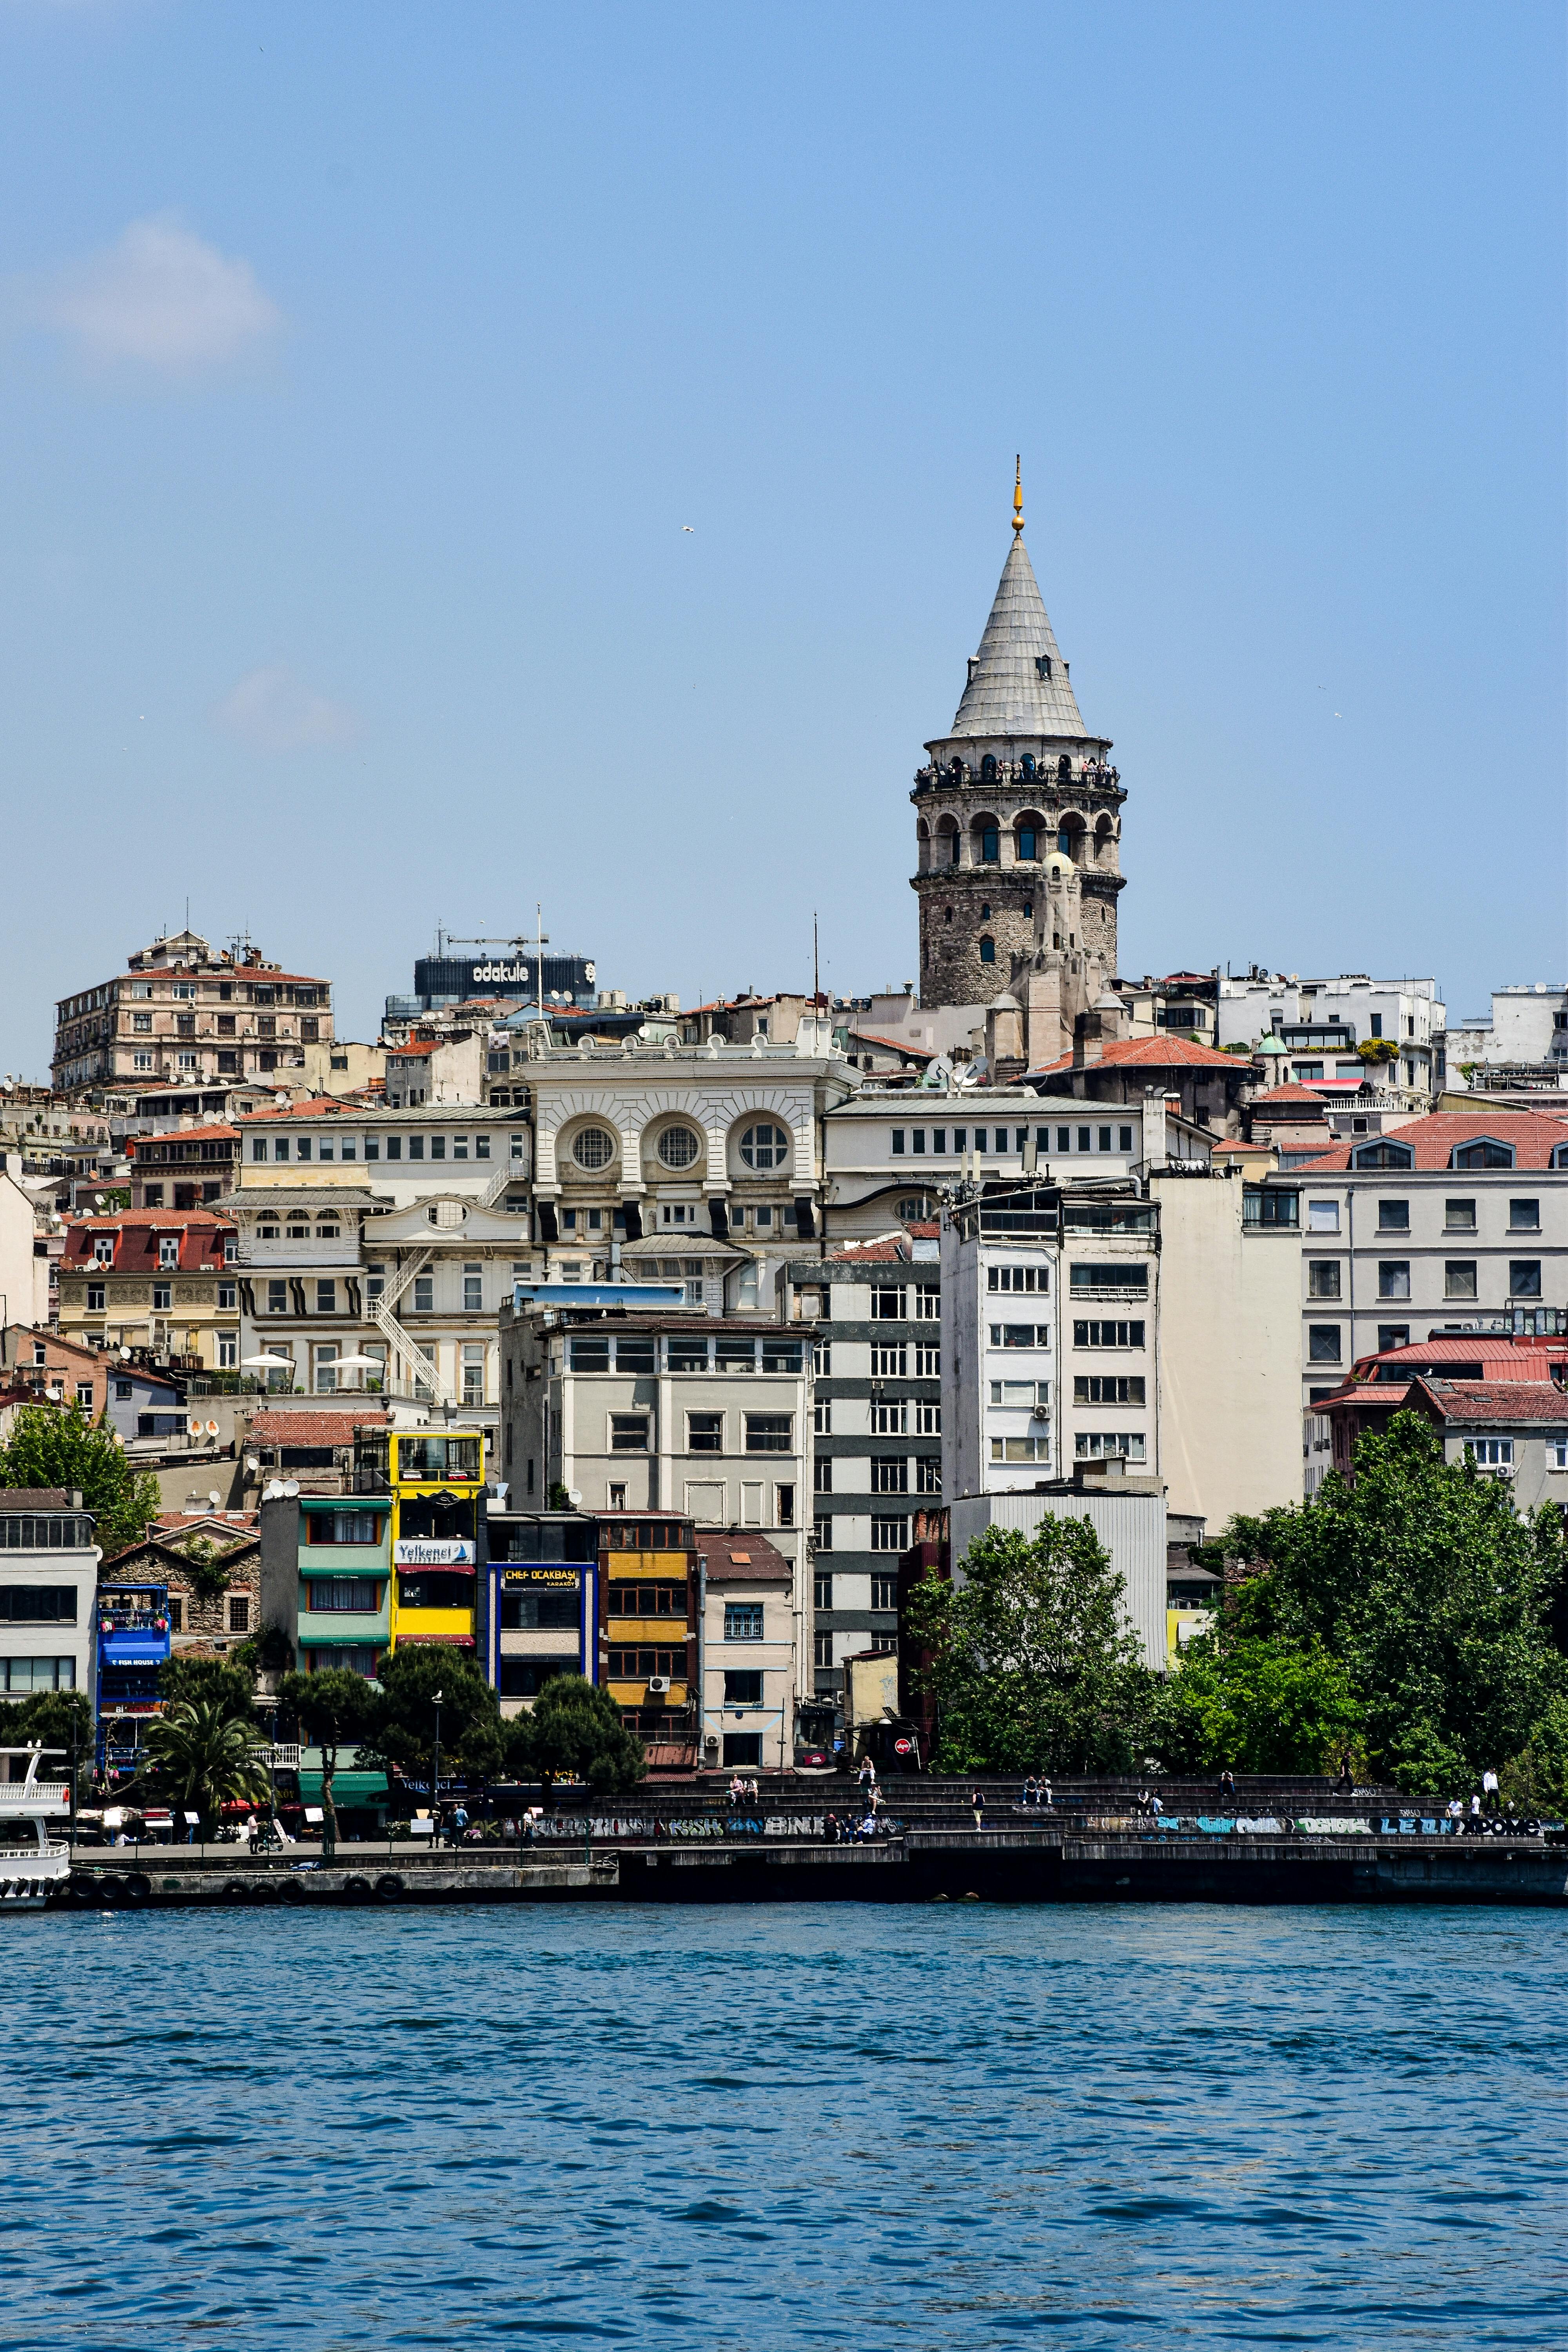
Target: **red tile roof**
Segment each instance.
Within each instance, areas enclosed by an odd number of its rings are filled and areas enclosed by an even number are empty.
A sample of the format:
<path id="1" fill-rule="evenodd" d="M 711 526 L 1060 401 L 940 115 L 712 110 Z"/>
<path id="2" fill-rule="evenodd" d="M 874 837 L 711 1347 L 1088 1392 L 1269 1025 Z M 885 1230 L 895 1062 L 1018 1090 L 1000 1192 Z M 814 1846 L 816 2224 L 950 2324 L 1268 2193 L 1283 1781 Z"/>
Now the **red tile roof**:
<path id="1" fill-rule="evenodd" d="M 1134 1038 L 1107 1042 L 1098 1061 L 1077 1066 L 1071 1054 L 1026 1073 L 1031 1078 L 1069 1072 L 1079 1066 L 1089 1069 L 1106 1067 L 1166 1069 L 1178 1068 L 1224 1069 L 1235 1075 L 1247 1076 L 1249 1066 L 1245 1058 L 1221 1053 L 1175 1035 L 1162 1038 Z"/>
<path id="2" fill-rule="evenodd" d="M 790 1562 L 756 1529 L 711 1530 L 697 1528 L 696 1544 L 702 1556 L 709 1578 L 726 1580 L 792 1583 L 794 1572 Z"/>
<path id="3" fill-rule="evenodd" d="M 1429 1366 L 1438 1369 L 1462 1363 L 1484 1365 L 1486 1380 L 1530 1381 L 1540 1378 L 1546 1367 L 1557 1361 L 1568 1363 L 1568 1338 L 1531 1339 L 1479 1333 L 1445 1336 L 1356 1359 L 1357 1373 L 1371 1366 L 1397 1368 L 1401 1372 L 1415 1375 Z"/>
<path id="4" fill-rule="evenodd" d="M 1424 1380 L 1412 1383 L 1432 1400 L 1447 1420 L 1464 1423 L 1549 1423 L 1568 1430 L 1568 1395 L 1552 1382 L 1494 1381 L 1452 1381 Z"/>
<path id="5" fill-rule="evenodd" d="M 231 1125 L 220 1123 L 172 1130 L 165 1134 L 128 1138 L 126 1148 L 129 1156 L 134 1156 L 139 1146 L 213 1139 L 239 1140 L 238 1129 Z"/>
<path id="6" fill-rule="evenodd" d="M 1324 1099 L 1321 1095 L 1302 1085 L 1289 1082 L 1254 1097 L 1252 1108 L 1255 1114 L 1260 1109 L 1289 1105 L 1308 1107 L 1316 1118 L 1322 1119 L 1326 1115 Z"/>
<path id="7" fill-rule="evenodd" d="M 386 1412 L 289 1411 L 260 1411 L 250 1423 L 246 1443 L 288 1446 L 352 1446 L 356 1428 L 387 1426 L 392 1417 Z"/>
<path id="8" fill-rule="evenodd" d="M 1471 1113 L 1435 1113 L 1400 1126 L 1384 1138 L 1359 1136 L 1300 1165 L 1294 1174 L 1320 1173 L 1350 1168 L 1352 1153 L 1381 1139 L 1413 1149 L 1415 1171 L 1439 1171 L 1447 1170 L 1456 1147 L 1489 1137 L 1515 1147 L 1515 1171 L 1547 1169 L 1552 1151 L 1568 1140 L 1568 1108 L 1561 1117 L 1506 1108 Z M 1508 1172 L 1463 1169 L 1464 1175 Z"/>
<path id="9" fill-rule="evenodd" d="M 870 1033 L 851 1029 L 847 1033 L 851 1041 L 880 1048 L 910 1056 L 928 1063 L 937 1057 L 933 1050 L 924 1048 L 905 1041 L 889 1038 Z"/>
<path id="10" fill-rule="evenodd" d="M 346 1107 L 342 1098 L 328 1096 L 303 1097 L 285 1106 L 274 1106 L 240 1115 L 241 1123 L 300 1117 L 316 1117 L 327 1112 L 342 1112 Z"/>
<path id="11" fill-rule="evenodd" d="M 61 1262 L 67 1269 L 91 1268 L 95 1262 L 93 1236 L 110 1232 L 119 1236 L 110 1272 L 157 1272 L 159 1239 L 176 1233 L 180 1240 L 178 1272 L 223 1265 L 225 1236 L 236 1231 L 232 1223 L 215 1215 L 211 1210 L 169 1211 L 147 1209 L 83 1216 L 71 1221 Z"/>

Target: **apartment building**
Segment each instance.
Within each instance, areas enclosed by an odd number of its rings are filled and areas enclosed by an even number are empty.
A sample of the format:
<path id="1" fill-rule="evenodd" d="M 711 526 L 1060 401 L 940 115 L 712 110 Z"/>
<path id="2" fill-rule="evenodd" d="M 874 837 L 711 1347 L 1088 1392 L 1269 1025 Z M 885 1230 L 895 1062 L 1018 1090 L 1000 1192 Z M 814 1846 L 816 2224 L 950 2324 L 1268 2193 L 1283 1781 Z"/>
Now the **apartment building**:
<path id="1" fill-rule="evenodd" d="M 870 1242 L 831 1244 L 826 1258 L 789 1261 L 780 1291 L 781 1318 L 786 1328 L 803 1323 L 813 1328 L 812 1688 L 819 1698 L 843 1698 L 845 1659 L 869 1651 L 896 1651 L 899 1560 L 909 1545 L 913 1515 L 932 1506 L 942 1491 L 941 1309 L 938 1227 L 934 1223 Z"/>
<path id="2" fill-rule="evenodd" d="M 81 1690 L 96 1713 L 98 1643 L 97 1580 L 101 1554 L 96 1544 L 93 1518 L 82 1511 L 80 1493 L 39 1488 L 0 1491 L 0 1700 L 15 1703 L 40 1691 Z"/>
<path id="3" fill-rule="evenodd" d="M 1301 1371 L 1303 1407 L 1320 1406 L 1356 1358 L 1450 1334 L 1561 1331 L 1568 1304 L 1568 1118 L 1484 1106 L 1475 1111 L 1431 1113 L 1379 1137 L 1346 1143 L 1265 1183 L 1299 1189 L 1302 1221 Z"/>
<path id="4" fill-rule="evenodd" d="M 135 1348 L 160 1357 L 178 1357 L 190 1368 L 232 1371 L 239 1363 L 241 1325 L 235 1226 L 209 1210 L 141 1209 L 84 1217 L 70 1223 L 60 1265 L 58 1327 L 62 1338 L 100 1346 Z"/>
<path id="5" fill-rule="evenodd" d="M 1447 1015 L 1435 978 L 1376 981 L 1362 974 L 1307 980 L 1255 970 L 1244 978 L 1223 978 L 1219 983 L 1217 1045 L 1252 1048 L 1272 1037 L 1283 1047 L 1279 1076 L 1299 1082 L 1354 1090 L 1373 1072 L 1382 1089 L 1396 1097 L 1406 1109 L 1428 1109 L 1446 1078 Z"/>
<path id="6" fill-rule="evenodd" d="M 523 1290 L 500 1314 L 502 1379 L 500 1474 L 514 1509 L 561 1499 L 611 1521 L 679 1517 L 698 1527 L 763 1530 L 792 1568 L 792 1607 L 804 1628 L 810 1619 L 807 1505 L 813 1483 L 812 1326 L 632 1304 L 638 1292 L 551 1285 Z"/>
<path id="7" fill-rule="evenodd" d="M 983 1493 L 1024 1493 L 1078 1475 L 1099 1462 L 1164 1482 L 1169 1510 L 1217 1528 L 1235 1512 L 1255 1512 L 1292 1499 L 1300 1486 L 1300 1423 L 1290 1336 L 1300 1277 L 1300 1237 L 1292 1190 L 1249 1181 L 1232 1166 L 1191 1161 L 1157 1163 L 1141 1179 L 1092 1186 L 1025 1181 L 963 1191 L 942 1218 L 942 1402 L 944 1492 L 951 1500 Z"/>
<path id="8" fill-rule="evenodd" d="M 130 1165 L 132 1208 L 193 1210 L 222 1199 L 234 1188 L 241 1138 L 237 1128 L 222 1121 L 126 1139 Z"/>
<path id="9" fill-rule="evenodd" d="M 284 972 L 244 942 L 216 952 L 201 936 L 186 930 L 131 954 L 124 972 L 58 1003 L 51 1084 L 61 1092 L 147 1079 L 194 1086 L 207 1080 L 238 1080 L 296 1066 L 305 1046 L 331 1041 L 331 983 L 321 978 Z"/>
<path id="10" fill-rule="evenodd" d="M 766 1537 L 750 1529 L 700 1529 L 696 1533 L 702 1563 L 704 1669 L 700 1709 L 700 1761 L 706 1769 L 752 1773 L 784 1771 L 792 1762 L 796 1737 L 797 1693 L 802 1677 L 796 1657 L 802 1625 L 794 1605 L 795 1577 L 792 1564 Z"/>
<path id="11" fill-rule="evenodd" d="M 1474 1016 L 1449 1031 L 1447 1085 L 1456 1091 L 1517 1087 L 1533 1092 L 1559 1089 L 1568 1083 L 1568 986 L 1539 982 L 1507 985 L 1491 992 L 1489 1014 Z"/>
<path id="12" fill-rule="evenodd" d="M 380 1109 L 320 1098 L 242 1119 L 238 1187 L 227 1202 L 237 1230 L 244 1359 L 270 1353 L 280 1359 L 279 1383 L 320 1393 L 366 1386 L 384 1396 L 458 1409 L 493 1433 L 499 1401 L 498 1311 L 515 1282 L 533 1275 L 529 1193 L 530 1131 L 515 1116 L 478 1106 L 424 1104 Z"/>
<path id="13" fill-rule="evenodd" d="M 550 1679 L 564 1672 L 600 1681 L 599 1522 L 580 1512 L 522 1512 L 491 1507 L 487 1518 L 488 1559 L 481 1571 L 480 1648 L 487 1677 L 499 1695 L 502 1716 L 512 1717 L 530 1707 Z M 653 1604 L 644 1614 L 667 1618 L 676 1615 L 673 1604 L 660 1612 Z M 658 1628 L 644 1628 L 651 1641 Z"/>

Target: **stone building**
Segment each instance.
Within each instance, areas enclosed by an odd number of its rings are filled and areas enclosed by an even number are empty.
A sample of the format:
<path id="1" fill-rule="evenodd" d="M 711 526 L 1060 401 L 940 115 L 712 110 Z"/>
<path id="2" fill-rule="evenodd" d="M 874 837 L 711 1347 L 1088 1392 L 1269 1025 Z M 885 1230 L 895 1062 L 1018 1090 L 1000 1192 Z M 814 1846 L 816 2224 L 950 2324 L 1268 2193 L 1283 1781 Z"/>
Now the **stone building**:
<path id="1" fill-rule="evenodd" d="M 986 1005 L 1031 971 L 1043 981 L 1040 1034 L 1029 1042 L 1030 1059 L 1045 1060 L 1061 1046 L 1047 1031 L 1045 995 L 1062 1045 L 1071 1044 L 1071 1019 L 1094 1003 L 1116 968 L 1121 790 L 1108 739 L 1092 736 L 1084 725 L 1023 541 L 1022 493 L 1015 488 L 1014 542 L 950 732 L 928 742 L 929 763 L 914 778 L 918 868 L 910 882 L 920 898 L 921 1005 Z"/>
<path id="2" fill-rule="evenodd" d="M 58 1092 L 155 1079 L 182 1084 L 241 1080 L 300 1066 L 304 1047 L 331 1042 L 331 983 L 321 978 L 283 972 L 244 942 L 216 953 L 205 940 L 187 929 L 131 954 L 124 973 L 58 1002 L 51 1083 Z"/>

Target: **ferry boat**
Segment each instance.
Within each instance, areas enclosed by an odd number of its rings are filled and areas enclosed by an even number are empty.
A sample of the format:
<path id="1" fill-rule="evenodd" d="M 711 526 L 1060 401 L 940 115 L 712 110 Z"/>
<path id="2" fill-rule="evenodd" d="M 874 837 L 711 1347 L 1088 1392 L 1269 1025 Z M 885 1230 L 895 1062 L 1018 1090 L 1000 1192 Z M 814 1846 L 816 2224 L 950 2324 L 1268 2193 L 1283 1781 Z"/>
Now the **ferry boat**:
<path id="1" fill-rule="evenodd" d="M 67 1751 L 31 1748 L 0 1748 L 0 1912 L 43 1908 L 48 1894 L 63 1892 L 69 1881 L 70 1855 L 67 1843 L 49 1839 L 47 1824 L 70 1818 L 69 1779 L 43 1772 L 45 1759 L 64 1759 Z"/>

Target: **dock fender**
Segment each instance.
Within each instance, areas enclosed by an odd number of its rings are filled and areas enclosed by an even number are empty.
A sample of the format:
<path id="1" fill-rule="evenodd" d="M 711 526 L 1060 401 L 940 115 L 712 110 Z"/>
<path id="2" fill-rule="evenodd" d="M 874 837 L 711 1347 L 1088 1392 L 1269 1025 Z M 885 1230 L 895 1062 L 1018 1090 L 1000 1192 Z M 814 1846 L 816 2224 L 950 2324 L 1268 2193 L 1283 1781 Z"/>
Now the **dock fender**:
<path id="1" fill-rule="evenodd" d="M 379 1875 L 374 1883 L 374 1894 L 377 1899 L 384 1903 L 395 1902 L 403 1898 L 406 1891 L 405 1882 L 401 1875 L 389 1872 Z"/>

